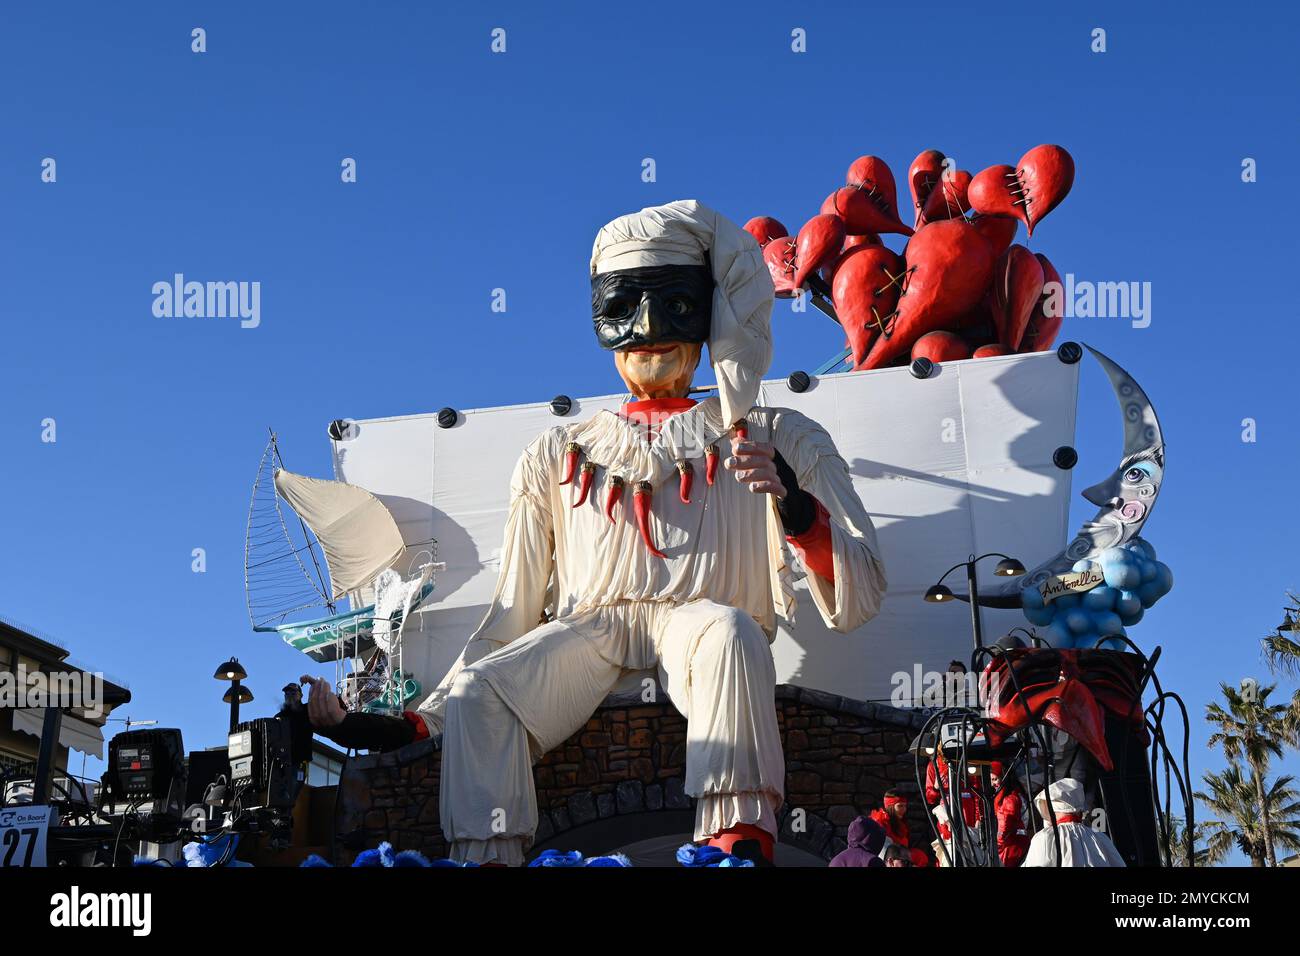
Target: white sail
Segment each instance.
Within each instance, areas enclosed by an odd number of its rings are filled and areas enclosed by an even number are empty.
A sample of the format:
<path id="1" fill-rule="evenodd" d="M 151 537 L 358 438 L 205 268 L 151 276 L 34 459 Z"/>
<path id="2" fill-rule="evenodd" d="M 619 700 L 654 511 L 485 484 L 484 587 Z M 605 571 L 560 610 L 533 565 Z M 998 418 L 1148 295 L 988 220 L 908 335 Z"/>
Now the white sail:
<path id="1" fill-rule="evenodd" d="M 391 567 L 403 553 L 404 545 L 400 531 L 386 507 L 366 490 L 343 482 L 317 479 L 278 469 L 275 474 L 275 489 L 313 532 L 321 545 L 327 562 L 334 599 L 342 598 L 345 594 L 369 584 L 377 575 Z"/>

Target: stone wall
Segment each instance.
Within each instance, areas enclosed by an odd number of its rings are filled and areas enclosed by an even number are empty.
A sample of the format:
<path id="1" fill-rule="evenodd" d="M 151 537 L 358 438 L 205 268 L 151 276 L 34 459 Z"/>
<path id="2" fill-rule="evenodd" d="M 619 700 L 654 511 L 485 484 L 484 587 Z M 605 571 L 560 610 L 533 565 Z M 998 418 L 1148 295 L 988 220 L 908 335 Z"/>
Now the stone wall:
<path id="1" fill-rule="evenodd" d="M 784 685 L 777 688 L 776 709 L 786 760 L 786 804 L 781 813 L 781 840 L 828 860 L 843 848 L 847 827 L 854 817 L 880 805 L 884 792 L 892 787 L 915 794 L 914 758 L 907 751 L 924 718 L 919 713 Z M 683 789 L 687 723 L 670 704 L 610 698 L 578 732 L 545 756 L 534 768 L 540 817 L 536 841 L 539 845 L 585 825 L 621 815 L 688 810 L 694 805 Z M 438 799 L 441 757 L 438 741 L 424 740 L 388 754 L 372 754 L 349 759 L 340 783 L 335 836 L 335 862 L 348 863 L 358 850 L 389 840 L 398 849 L 416 849 L 433 858 L 447 855 L 438 820 Z M 928 833 L 919 798 L 912 801 L 912 832 Z"/>

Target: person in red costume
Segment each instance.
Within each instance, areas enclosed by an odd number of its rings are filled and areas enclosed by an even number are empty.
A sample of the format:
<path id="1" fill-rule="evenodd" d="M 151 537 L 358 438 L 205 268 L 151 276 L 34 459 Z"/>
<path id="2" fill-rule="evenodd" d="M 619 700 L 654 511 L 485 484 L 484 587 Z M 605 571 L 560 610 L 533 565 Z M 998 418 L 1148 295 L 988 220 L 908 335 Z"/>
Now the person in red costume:
<path id="1" fill-rule="evenodd" d="M 927 765 L 925 788 L 926 803 L 932 807 L 938 805 L 947 792 L 949 785 L 949 766 L 942 754 L 936 754 Z M 978 797 L 979 781 L 976 775 L 968 772 L 962 783 L 961 794 L 962 815 L 968 827 L 976 827 L 982 818 L 981 802 Z"/>
<path id="2" fill-rule="evenodd" d="M 1029 804 L 1027 796 L 1015 777 L 1007 776 L 1003 762 L 995 761 L 990 766 L 990 783 L 995 792 L 993 811 L 996 824 L 996 841 L 998 856 L 1003 867 L 1012 868 L 1019 867 L 1025 858 L 1031 839 L 1028 829 L 1029 813 Z"/>
<path id="3" fill-rule="evenodd" d="M 600 346 L 610 352 L 629 397 L 618 413 L 604 410 L 550 427 L 524 449 L 514 469 L 496 593 L 460 657 L 426 700 L 402 718 L 346 713 L 325 681 L 314 681 L 307 711 L 316 730 L 347 746 L 388 749 L 424 735 L 442 735 L 440 823 L 455 861 L 521 865 L 539 823 L 531 764 L 579 729 L 628 672 L 654 670 L 672 703 L 687 719 L 685 792 L 696 800 L 695 838 L 726 850 L 772 858 L 785 775 L 774 697 L 776 674 L 770 648 L 779 617 L 790 618 L 794 603 L 791 551 L 803 566 L 806 586 L 826 626 L 850 632 L 877 614 L 886 584 L 874 528 L 854 489 L 848 467 L 823 427 L 795 411 L 756 404 L 771 358 L 770 315 L 775 289 L 756 240 L 722 216 L 694 201 L 681 201 L 618 218 L 598 232 L 590 264 L 592 323 Z M 718 392 L 695 402 L 690 385 L 706 344 Z"/>
<path id="4" fill-rule="evenodd" d="M 923 849 L 911 847 L 910 832 L 906 817 L 909 805 L 907 797 L 896 790 L 891 789 L 884 795 L 882 807 L 872 811 L 869 817 L 885 829 L 887 840 L 886 846 L 895 845 L 907 849 L 910 855 L 913 866 L 922 867 L 929 865 L 929 857 Z"/>

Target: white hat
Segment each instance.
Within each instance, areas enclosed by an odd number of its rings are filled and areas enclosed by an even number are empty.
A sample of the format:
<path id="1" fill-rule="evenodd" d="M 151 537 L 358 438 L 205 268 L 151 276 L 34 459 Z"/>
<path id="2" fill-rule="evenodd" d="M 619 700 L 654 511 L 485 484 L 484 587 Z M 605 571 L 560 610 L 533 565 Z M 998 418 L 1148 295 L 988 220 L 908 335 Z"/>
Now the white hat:
<path id="1" fill-rule="evenodd" d="M 770 319 L 775 290 L 756 239 L 717 212 L 693 200 L 682 200 L 619 217 L 602 228 L 596 237 L 591 258 L 591 275 L 646 266 L 711 264 L 715 284 L 709 341 L 709 357 L 717 379 L 724 423 L 728 425 L 744 417 L 756 402 L 762 377 L 768 371 L 772 357 Z"/>
<path id="2" fill-rule="evenodd" d="M 1051 817 L 1047 810 L 1047 800 L 1051 800 L 1051 807 L 1057 816 L 1081 813 L 1087 809 L 1087 804 L 1082 783 L 1074 778 L 1064 778 L 1050 784 L 1046 791 L 1040 791 L 1035 798 L 1035 806 L 1042 818 L 1050 822 Z"/>

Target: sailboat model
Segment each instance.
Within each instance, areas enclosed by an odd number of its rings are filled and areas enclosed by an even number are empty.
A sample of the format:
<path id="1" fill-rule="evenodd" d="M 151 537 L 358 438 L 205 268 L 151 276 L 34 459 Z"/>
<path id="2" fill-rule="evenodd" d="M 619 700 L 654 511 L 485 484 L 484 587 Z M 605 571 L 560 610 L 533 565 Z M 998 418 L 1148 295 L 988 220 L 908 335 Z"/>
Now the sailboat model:
<path id="1" fill-rule="evenodd" d="M 403 621 L 433 593 L 434 585 L 433 541 L 414 561 L 406 579 L 393 570 L 407 548 L 390 510 L 368 490 L 344 482 L 312 478 L 286 471 L 273 432 L 260 462 L 249 511 L 245 553 L 245 591 L 253 631 L 279 634 L 285 643 L 321 662 L 357 657 L 377 646 L 389 654 L 398 645 Z M 339 604 L 346 597 L 351 610 L 340 611 Z"/>

